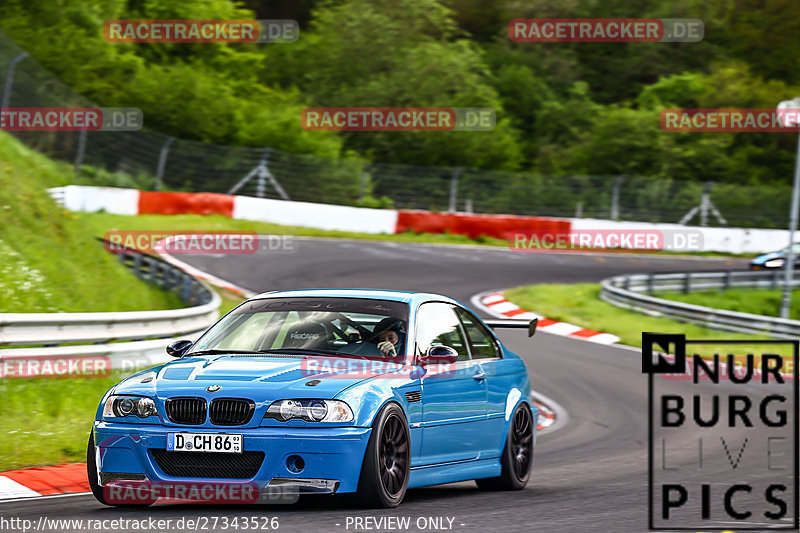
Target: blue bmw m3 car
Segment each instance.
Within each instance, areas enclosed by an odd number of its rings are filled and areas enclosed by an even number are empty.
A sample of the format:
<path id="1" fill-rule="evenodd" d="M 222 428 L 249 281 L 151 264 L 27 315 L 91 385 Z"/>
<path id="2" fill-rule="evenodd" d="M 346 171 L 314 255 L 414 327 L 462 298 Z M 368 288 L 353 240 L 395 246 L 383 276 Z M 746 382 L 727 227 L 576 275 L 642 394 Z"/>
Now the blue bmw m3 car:
<path id="1" fill-rule="evenodd" d="M 487 490 L 520 490 L 530 479 L 539 410 L 533 405 L 528 374 L 521 358 L 504 347 L 491 327 L 520 327 L 520 321 L 484 321 L 458 302 L 441 295 L 390 291 L 321 289 L 272 292 L 253 297 L 224 316 L 195 342 L 178 340 L 166 349 L 176 360 L 136 373 L 109 390 L 101 400 L 88 444 L 87 467 L 92 492 L 102 504 L 122 505 L 107 492 L 114 484 L 148 483 L 152 488 L 179 483 L 248 484 L 262 491 L 341 494 L 365 507 L 397 507 L 408 488 L 470 480 Z M 136 505 L 153 504 L 157 494 L 152 493 Z M 536 323 L 523 324 L 532 336 Z"/>

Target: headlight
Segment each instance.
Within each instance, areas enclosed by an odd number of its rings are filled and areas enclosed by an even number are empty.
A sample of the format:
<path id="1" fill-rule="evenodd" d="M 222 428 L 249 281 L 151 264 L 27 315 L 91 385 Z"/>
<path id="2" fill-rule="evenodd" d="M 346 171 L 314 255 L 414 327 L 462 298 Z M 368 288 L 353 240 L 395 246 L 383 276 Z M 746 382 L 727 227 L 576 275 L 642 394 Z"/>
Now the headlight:
<path id="1" fill-rule="evenodd" d="M 135 415 L 141 418 L 146 418 L 157 414 L 155 403 L 151 398 L 145 397 L 112 395 L 107 400 L 104 406 L 103 415 L 104 418 L 111 417 L 125 417 L 131 415 Z"/>
<path id="2" fill-rule="evenodd" d="M 784 259 L 773 259 L 765 262 L 764 266 L 765 266 L 769 268 L 775 268 L 783 266 L 785 261 Z"/>
<path id="3" fill-rule="evenodd" d="M 345 402 L 334 400 L 294 400 L 288 399 L 275 401 L 270 405 L 264 417 L 284 421 L 294 418 L 302 419 L 311 422 L 348 422 L 354 419 L 351 408 Z"/>

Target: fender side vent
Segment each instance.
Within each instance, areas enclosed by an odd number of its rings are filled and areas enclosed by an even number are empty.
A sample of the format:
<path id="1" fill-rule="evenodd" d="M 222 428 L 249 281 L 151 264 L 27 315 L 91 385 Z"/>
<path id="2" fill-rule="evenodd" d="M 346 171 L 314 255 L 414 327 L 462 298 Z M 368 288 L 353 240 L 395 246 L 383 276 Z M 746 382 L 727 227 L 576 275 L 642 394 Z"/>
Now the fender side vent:
<path id="1" fill-rule="evenodd" d="M 412 391 L 404 393 L 406 398 L 409 403 L 422 401 L 421 400 L 421 391 Z"/>

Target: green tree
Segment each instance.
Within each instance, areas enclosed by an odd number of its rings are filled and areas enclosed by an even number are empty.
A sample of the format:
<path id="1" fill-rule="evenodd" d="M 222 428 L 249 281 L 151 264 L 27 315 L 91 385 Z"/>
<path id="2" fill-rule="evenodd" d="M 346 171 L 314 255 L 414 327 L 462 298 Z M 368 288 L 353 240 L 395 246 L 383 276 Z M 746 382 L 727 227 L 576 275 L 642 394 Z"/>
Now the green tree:
<path id="1" fill-rule="evenodd" d="M 435 0 L 353 0 L 345 2 L 328 2 L 315 12 L 310 34 L 295 46 L 270 49 L 263 79 L 286 86 L 296 86 L 312 99 L 314 106 L 332 107 L 488 107 L 496 110 L 498 121 L 493 132 L 431 132 L 427 133 L 361 132 L 344 134 L 345 146 L 377 161 L 484 167 L 515 168 L 520 158 L 515 136 L 498 95 L 489 82 L 489 76 L 479 48 L 468 40 L 460 37 L 451 12 Z"/>

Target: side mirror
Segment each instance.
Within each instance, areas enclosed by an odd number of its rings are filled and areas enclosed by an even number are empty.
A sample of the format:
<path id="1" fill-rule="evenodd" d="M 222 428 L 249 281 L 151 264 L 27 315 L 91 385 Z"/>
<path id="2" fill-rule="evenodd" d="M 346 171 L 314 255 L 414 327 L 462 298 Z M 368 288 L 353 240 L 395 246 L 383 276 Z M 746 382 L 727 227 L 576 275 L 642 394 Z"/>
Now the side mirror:
<path id="1" fill-rule="evenodd" d="M 458 353 L 454 348 L 444 345 L 434 345 L 429 348 L 426 354 L 420 358 L 420 362 L 423 366 L 429 364 L 452 364 L 456 362 L 458 357 Z"/>
<path id="2" fill-rule="evenodd" d="M 170 356 L 178 358 L 182 357 L 184 354 L 193 343 L 193 341 L 187 340 L 179 340 L 172 343 L 166 347 L 166 351 Z"/>

